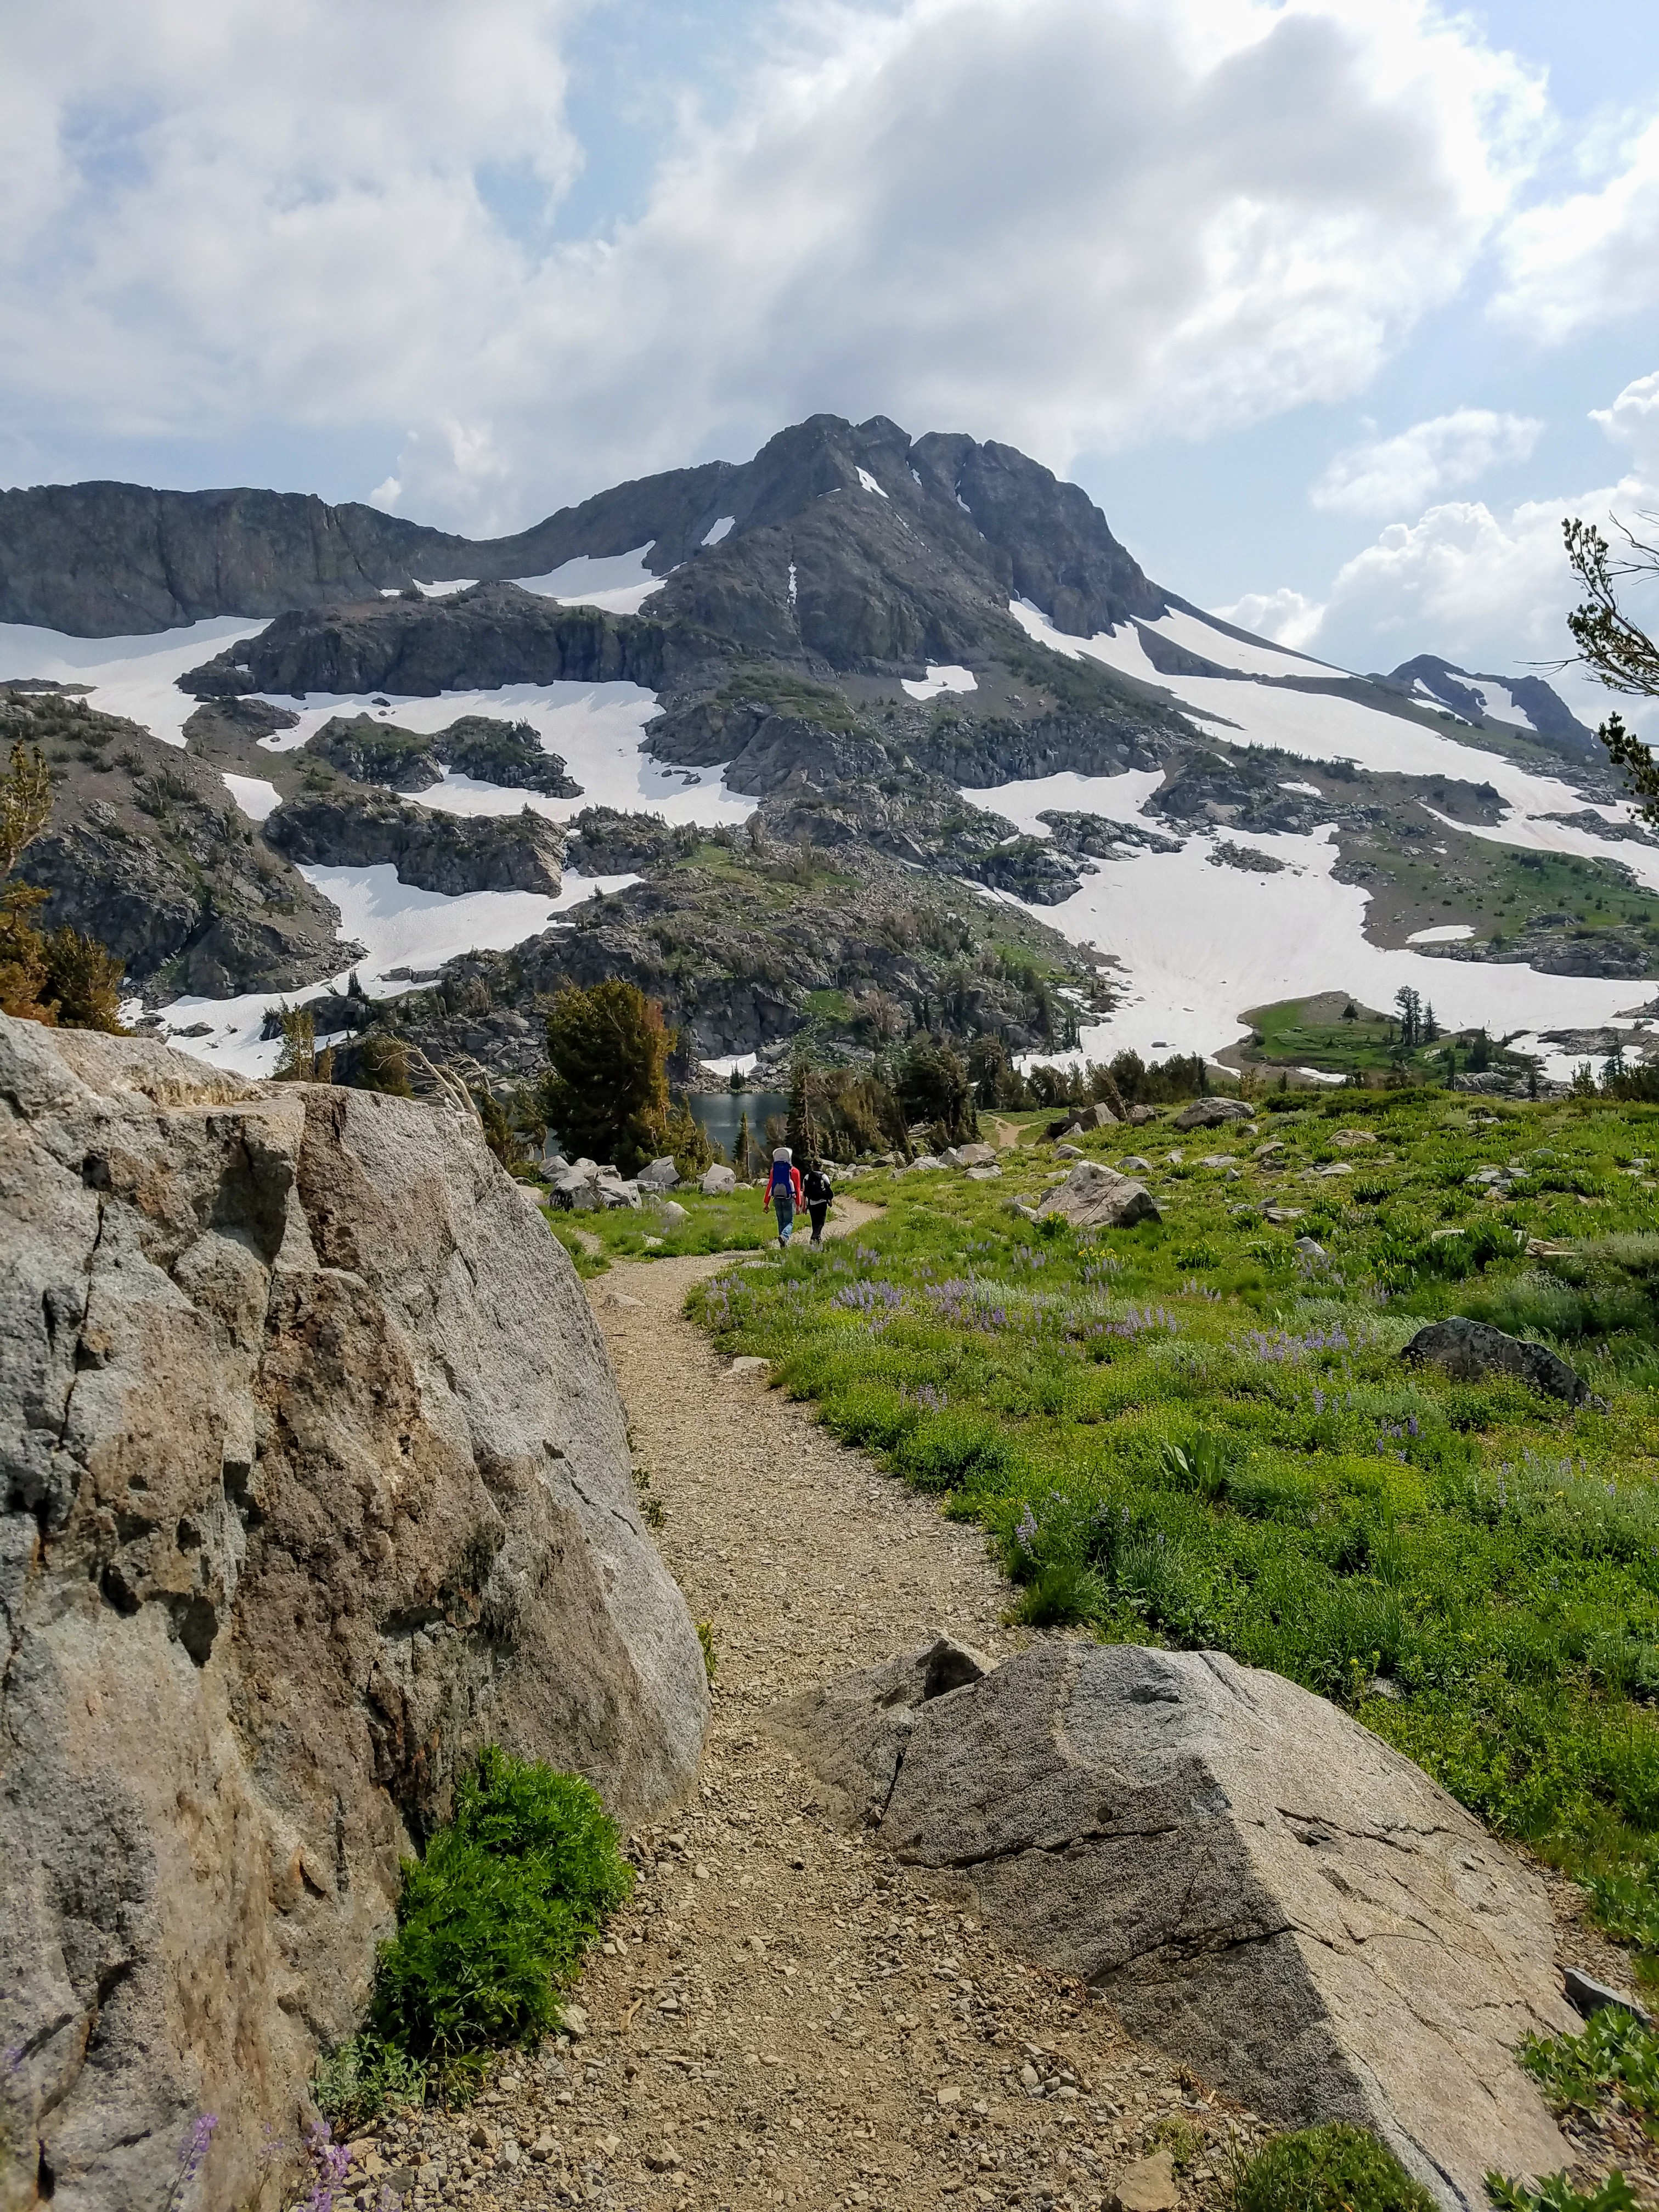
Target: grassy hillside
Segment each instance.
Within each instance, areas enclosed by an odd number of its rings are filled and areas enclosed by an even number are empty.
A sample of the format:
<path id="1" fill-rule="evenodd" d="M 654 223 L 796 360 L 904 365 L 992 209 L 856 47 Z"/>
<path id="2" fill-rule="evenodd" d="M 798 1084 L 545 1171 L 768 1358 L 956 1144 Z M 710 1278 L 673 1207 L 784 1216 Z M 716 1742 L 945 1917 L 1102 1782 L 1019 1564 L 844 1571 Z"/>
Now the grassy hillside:
<path id="1" fill-rule="evenodd" d="M 1027 1620 L 1084 1621 L 1104 1637 L 1221 1648 L 1330 1695 L 1424 1765 L 1488 1822 L 1585 1878 L 1604 1923 L 1659 1952 L 1659 1237 L 1653 1226 L 1659 1109 L 1583 1100 L 1515 1107 L 1421 1090 L 1264 1101 L 1256 1132 L 1102 1131 L 1085 1149 L 1112 1162 L 1146 1154 L 1164 1224 L 1091 1236 L 1013 1212 L 1063 1170 L 1029 1128 L 999 1181 L 976 1184 L 948 1171 L 861 1182 L 860 1195 L 888 1197 L 882 1222 L 830 1250 L 731 1266 L 695 1293 L 695 1310 L 724 1348 L 769 1356 L 787 1388 L 817 1400 L 829 1425 L 985 1529 L 1008 1563 Z M 1572 1409 L 1506 1381 L 1466 1386 L 1401 1364 L 1399 1352 L 1425 1318 L 1456 1311 L 1555 1344 L 1589 1381 L 1607 1409 Z"/>

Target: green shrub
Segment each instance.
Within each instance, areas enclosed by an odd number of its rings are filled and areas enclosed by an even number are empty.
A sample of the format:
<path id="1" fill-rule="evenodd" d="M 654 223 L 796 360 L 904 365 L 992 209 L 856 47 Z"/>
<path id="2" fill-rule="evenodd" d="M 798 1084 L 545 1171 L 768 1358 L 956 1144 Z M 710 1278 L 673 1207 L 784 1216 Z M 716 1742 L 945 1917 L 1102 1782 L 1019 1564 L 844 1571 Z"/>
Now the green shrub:
<path id="1" fill-rule="evenodd" d="M 1582 2033 L 1551 2039 L 1528 2035 L 1521 2048 L 1522 2063 L 1540 2083 L 1548 2101 L 1559 2111 L 1595 2112 L 1601 2104 L 1616 2100 L 1644 2122 L 1659 2118 L 1659 2038 L 1622 2006 L 1610 2005 L 1597 2010 Z"/>
<path id="2" fill-rule="evenodd" d="M 951 1413 L 919 1422 L 894 1446 L 895 1455 L 905 1474 L 920 1487 L 939 1491 L 984 1486 L 1011 1472 L 1013 1456 L 1007 1438 L 988 1422 Z"/>
<path id="3" fill-rule="evenodd" d="M 1016 1619 L 1032 1626 L 1056 1626 L 1074 1625 L 1098 1616 L 1106 1600 L 1099 1579 L 1079 1561 L 1061 1560 L 1041 1568 L 1023 1592 L 1016 1609 Z"/>
<path id="4" fill-rule="evenodd" d="M 1583 2193 L 1574 2187 L 1569 2172 L 1564 2170 L 1540 2180 L 1535 2189 L 1492 2172 L 1486 2177 L 1486 2191 L 1499 2212 L 1640 2212 L 1639 2202 L 1622 2172 L 1615 2168 L 1597 2188 Z"/>
<path id="5" fill-rule="evenodd" d="M 1391 2153 L 1368 2133 L 1340 2122 L 1279 2136 L 1252 2157 L 1238 2178 L 1236 2193 L 1237 2212 L 1433 2212 L 1432 2199 L 1420 2185 L 1412 2180 Z"/>
<path id="6" fill-rule="evenodd" d="M 487 1747 L 458 1785 L 454 1820 L 434 1838 L 422 1860 L 404 1862 L 397 1935 L 380 1948 L 370 2025 L 383 2041 L 416 2057 L 453 2055 L 483 2045 L 533 2040 L 557 2023 L 557 1991 L 568 1985 L 605 1913 L 627 1899 L 633 1880 L 596 1793 L 586 1783 Z"/>
<path id="7" fill-rule="evenodd" d="M 356 2132 L 398 2106 L 422 2106 L 428 2094 L 429 2068 L 369 2031 L 352 2039 L 318 2062 L 312 2081 L 314 2101 L 342 2136 Z"/>

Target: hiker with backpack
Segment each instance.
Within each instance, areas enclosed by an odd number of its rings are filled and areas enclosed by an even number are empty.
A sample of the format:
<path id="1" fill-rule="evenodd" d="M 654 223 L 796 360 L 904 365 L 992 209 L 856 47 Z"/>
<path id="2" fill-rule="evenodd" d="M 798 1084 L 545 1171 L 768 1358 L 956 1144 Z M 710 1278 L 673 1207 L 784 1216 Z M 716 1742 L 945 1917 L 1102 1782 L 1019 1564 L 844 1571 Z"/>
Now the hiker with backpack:
<path id="1" fill-rule="evenodd" d="M 834 1195 L 833 1184 L 821 1161 L 815 1159 L 809 1164 L 803 1182 L 803 1193 L 811 1226 L 811 1246 L 814 1249 L 822 1248 L 824 1223 Z"/>
<path id="2" fill-rule="evenodd" d="M 763 1204 L 775 1210 L 780 1245 L 787 1249 L 790 1243 L 795 1213 L 803 1202 L 803 1189 L 801 1175 L 793 1165 L 790 1148 L 782 1146 L 775 1150 Z"/>

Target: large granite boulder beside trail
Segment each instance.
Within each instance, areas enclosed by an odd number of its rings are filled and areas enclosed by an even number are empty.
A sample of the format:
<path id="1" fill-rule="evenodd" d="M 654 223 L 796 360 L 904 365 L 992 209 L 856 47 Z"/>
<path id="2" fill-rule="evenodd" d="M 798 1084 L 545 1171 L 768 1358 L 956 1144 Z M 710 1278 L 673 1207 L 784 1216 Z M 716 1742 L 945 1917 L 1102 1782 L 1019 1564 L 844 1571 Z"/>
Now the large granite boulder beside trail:
<path id="1" fill-rule="evenodd" d="M 1060 1216 L 1076 1228 L 1124 1227 L 1145 1221 L 1158 1222 L 1163 1218 L 1154 1199 L 1144 1185 L 1098 1162 L 1080 1158 L 1064 1181 L 1037 1209 L 1041 1216 Z"/>
<path id="2" fill-rule="evenodd" d="M 1418 1768 L 1333 1705 L 1281 1678 L 1212 1654 L 1048 1642 L 987 1673 L 966 1648 L 943 1638 L 928 1649 L 835 1683 L 783 1710 L 777 1729 L 895 1856 L 970 1880 L 986 1914 L 1045 1966 L 1081 1977 L 1109 1999 L 1131 2032 L 1178 2056 L 1209 2080 L 1286 2126 L 1344 2119 L 1375 2131 L 1446 2208 L 1477 2212 L 1487 2169 L 1530 2177 L 1567 2164 L 1569 2151 L 1513 2053 L 1526 2032 L 1559 2033 L 1577 2025 L 1553 1966 L 1552 1921 L 1542 1885 Z"/>
<path id="3" fill-rule="evenodd" d="M 295 2146 L 315 2054 L 356 2028 L 399 1888 L 398 1864 L 446 1814 L 457 1764 L 487 1741 L 587 1774 L 624 1820 L 673 1796 L 694 1771 L 709 1709 L 704 1665 L 685 1605 L 639 1522 L 623 1410 L 597 1328 L 570 1263 L 465 1117 L 437 1106 L 326 1087 L 244 1083 L 155 1043 L 0 1021 L 0 1595 L 9 1650 L 0 1705 L 0 2107 L 14 2154 L 0 2192 L 6 2212 L 51 2197 L 58 2212 L 161 2212 L 197 2117 L 218 2117 L 190 2203 L 270 2212 L 292 2168 L 266 2157 L 266 2134 Z"/>
<path id="4" fill-rule="evenodd" d="M 1605 1411 L 1605 1406 L 1567 1362 L 1543 1344 L 1513 1338 L 1493 1326 L 1462 1316 L 1453 1316 L 1420 1328 L 1404 1348 L 1401 1356 L 1407 1364 L 1436 1365 L 1454 1380 L 1469 1382 L 1504 1375 L 1524 1382 L 1535 1390 L 1575 1405 L 1586 1404 Z"/>

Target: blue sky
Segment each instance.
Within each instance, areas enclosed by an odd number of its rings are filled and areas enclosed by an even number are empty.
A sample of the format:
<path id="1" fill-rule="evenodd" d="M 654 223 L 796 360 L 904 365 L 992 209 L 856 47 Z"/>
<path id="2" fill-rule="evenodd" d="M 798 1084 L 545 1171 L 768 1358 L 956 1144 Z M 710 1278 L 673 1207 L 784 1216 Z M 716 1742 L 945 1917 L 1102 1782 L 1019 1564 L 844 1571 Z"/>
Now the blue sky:
<path id="1" fill-rule="evenodd" d="M 23 483 L 107 475 L 187 486 L 247 481 L 366 499 L 463 530 L 508 528 L 619 477 L 720 454 L 740 459 L 781 424 L 818 408 L 1007 439 L 1084 483 L 1150 571 L 1182 593 L 1345 664 L 1375 667 L 1425 649 L 1499 669 L 1560 649 L 1559 512 L 1659 508 L 1659 12 L 1645 0 L 1502 0 L 1459 11 L 1398 0 L 492 0 L 327 4 L 71 0 L 45 12 L 0 0 L 15 126 L 0 146 L 0 297 L 10 339 L 0 364 L 0 480 Z"/>

